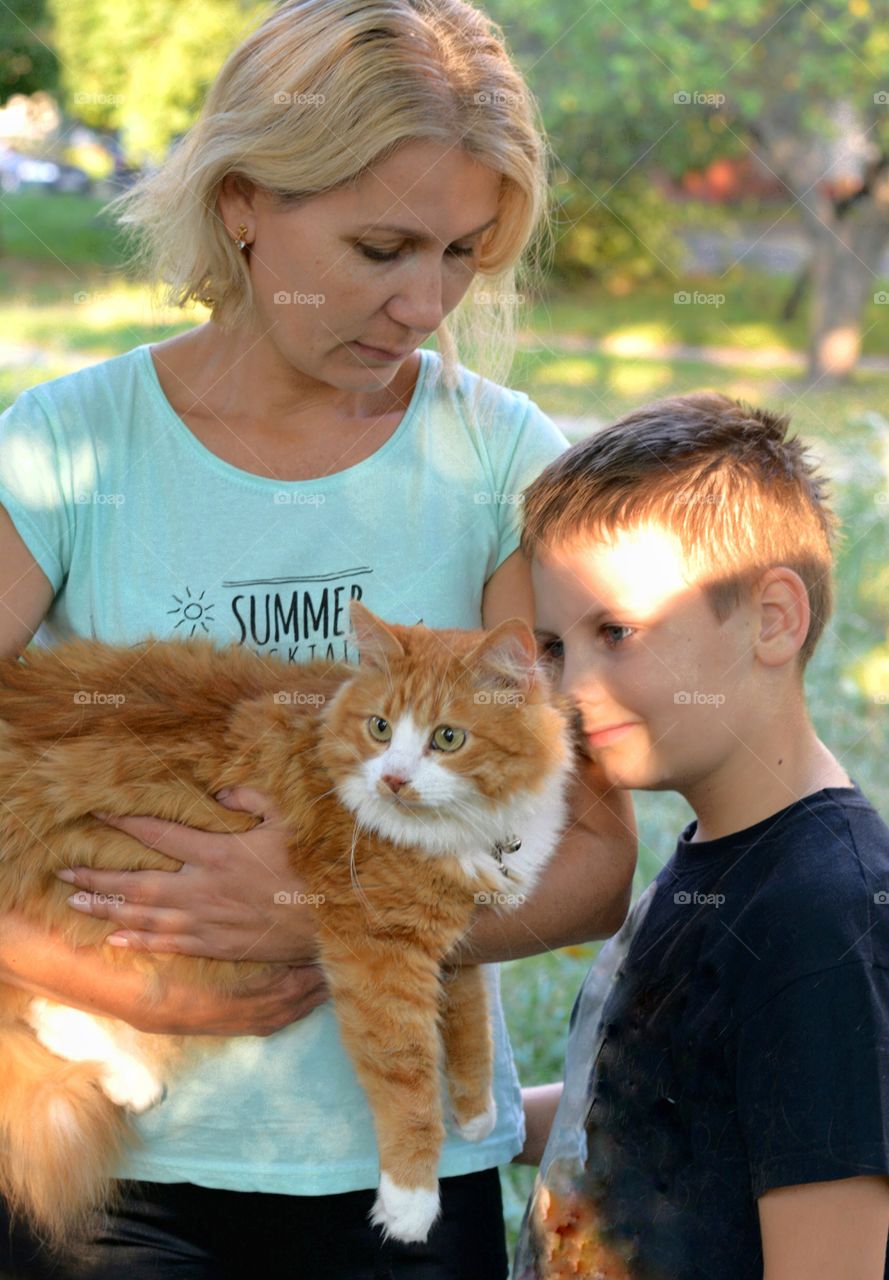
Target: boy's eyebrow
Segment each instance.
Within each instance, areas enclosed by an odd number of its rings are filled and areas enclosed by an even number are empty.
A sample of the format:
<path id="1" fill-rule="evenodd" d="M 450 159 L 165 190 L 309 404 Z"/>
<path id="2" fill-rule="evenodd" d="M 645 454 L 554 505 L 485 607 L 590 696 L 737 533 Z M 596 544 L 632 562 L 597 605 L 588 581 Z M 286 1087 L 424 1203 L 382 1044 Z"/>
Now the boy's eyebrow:
<path id="1" fill-rule="evenodd" d="M 420 243 L 427 243 L 432 241 L 434 237 L 422 234 L 417 229 L 393 225 L 372 224 L 365 227 L 362 234 L 369 231 L 380 231 L 396 233 Z M 482 226 L 474 230 L 455 237 L 455 240 L 470 238 L 491 227 L 498 220 L 496 215 Z"/>

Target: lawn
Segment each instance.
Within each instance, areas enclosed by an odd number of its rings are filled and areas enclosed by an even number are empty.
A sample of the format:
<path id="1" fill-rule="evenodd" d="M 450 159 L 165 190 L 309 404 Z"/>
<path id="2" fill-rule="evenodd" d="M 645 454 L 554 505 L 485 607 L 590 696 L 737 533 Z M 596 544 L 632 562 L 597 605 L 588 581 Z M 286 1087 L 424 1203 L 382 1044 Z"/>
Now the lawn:
<path id="1" fill-rule="evenodd" d="M 776 319 L 790 281 L 735 269 L 726 275 L 642 286 L 629 295 L 614 296 L 589 286 L 570 295 L 555 294 L 536 303 L 522 326 L 525 335 L 510 380 L 553 415 L 609 420 L 649 399 L 707 386 L 787 412 L 834 479 L 834 499 L 845 533 L 836 566 L 837 609 L 807 673 L 807 687 L 816 730 L 889 821 L 889 787 L 885 765 L 889 739 L 889 373 L 860 370 L 848 386 L 807 388 L 791 360 L 764 370 L 755 364 L 757 352 L 800 353 L 805 347 L 805 313 L 786 326 Z M 0 257 L 0 321 L 11 342 L 42 349 L 39 360 L 25 352 L 20 364 L 0 360 L 0 410 L 27 387 L 69 371 L 79 361 L 111 356 L 144 342 L 157 342 L 204 317 L 149 309 L 145 290 L 121 280 L 115 271 L 120 249 L 97 212 L 102 202 L 69 197 L 6 196 L 0 203 L 0 234 L 6 257 Z M 520 1076 L 528 1084 L 560 1077 L 568 1012 L 598 944 L 589 944 L 503 966 L 504 999 Z M 672 852 L 678 832 L 691 815 L 682 800 L 670 794 L 642 794 L 637 799 L 641 846 L 636 891 L 648 883 Z M 748 349 L 732 364 L 714 364 L 658 354 L 661 342 Z M 879 355 L 889 350 L 889 306 L 872 305 L 865 319 L 864 351 Z M 503 1178 L 510 1231 L 516 1230 L 532 1175 L 530 1170 L 510 1169 Z M 676 288 L 725 297 L 720 305 L 676 303 Z M 605 350 L 581 350 L 588 341 L 606 344 Z"/>

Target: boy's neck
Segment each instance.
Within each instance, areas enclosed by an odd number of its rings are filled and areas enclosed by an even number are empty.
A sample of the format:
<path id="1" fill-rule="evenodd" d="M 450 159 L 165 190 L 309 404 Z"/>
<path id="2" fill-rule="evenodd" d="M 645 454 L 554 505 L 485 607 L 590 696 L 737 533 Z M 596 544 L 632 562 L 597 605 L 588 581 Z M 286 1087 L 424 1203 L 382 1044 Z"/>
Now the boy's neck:
<path id="1" fill-rule="evenodd" d="M 852 787 L 852 782 L 845 770 L 820 740 L 806 717 L 802 723 L 786 724 L 781 735 L 770 737 L 770 747 L 755 751 L 742 746 L 718 773 L 682 791 L 697 816 L 697 825 L 693 839 L 695 843 L 713 840 L 745 829 L 786 808 L 797 801 L 826 787 Z"/>

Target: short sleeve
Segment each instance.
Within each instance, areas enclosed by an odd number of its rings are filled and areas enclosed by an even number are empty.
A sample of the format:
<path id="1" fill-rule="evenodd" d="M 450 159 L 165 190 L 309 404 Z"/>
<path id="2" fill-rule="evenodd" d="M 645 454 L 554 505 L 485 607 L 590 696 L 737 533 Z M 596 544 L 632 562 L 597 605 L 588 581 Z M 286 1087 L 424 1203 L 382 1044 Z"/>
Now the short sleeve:
<path id="1" fill-rule="evenodd" d="M 534 402 L 529 400 L 526 411 L 515 437 L 513 447 L 505 451 L 506 456 L 496 480 L 499 545 L 494 570 L 520 545 L 522 491 L 536 478 L 545 467 L 569 447 L 569 441 L 557 426 Z"/>
<path id="2" fill-rule="evenodd" d="M 0 417 L 0 502 L 6 509 L 23 541 L 57 592 L 64 582 L 71 560 L 74 531 L 74 502 L 71 461 L 49 416 L 33 392 L 25 391 Z"/>
<path id="3" fill-rule="evenodd" d="M 752 1192 L 755 1198 L 772 1188 L 872 1174 L 889 1174 L 889 970 L 860 959 L 795 979 L 742 1023 L 737 1040 L 737 1093 L 740 1124 L 748 1152 Z"/>

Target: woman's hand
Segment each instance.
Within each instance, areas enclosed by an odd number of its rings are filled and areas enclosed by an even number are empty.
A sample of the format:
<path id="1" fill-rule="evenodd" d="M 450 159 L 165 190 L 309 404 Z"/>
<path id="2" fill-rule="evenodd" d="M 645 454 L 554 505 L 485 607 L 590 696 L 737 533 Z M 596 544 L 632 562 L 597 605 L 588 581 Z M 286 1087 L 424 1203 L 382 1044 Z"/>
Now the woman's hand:
<path id="1" fill-rule="evenodd" d="M 141 1031 L 159 1034 L 268 1035 L 299 1019 L 329 997 L 321 970 L 316 965 L 276 966 L 271 971 L 252 975 L 237 994 L 225 995 L 202 990 L 170 973 L 164 975 L 163 999 L 159 1004 L 151 996 L 152 985 L 145 974 L 131 967 L 110 965 L 96 946 L 73 946 L 58 930 L 46 930 L 15 911 L 0 915 L 0 980 L 21 990 L 103 1016 L 121 1019 Z"/>
<path id="2" fill-rule="evenodd" d="M 114 944 L 156 952 L 188 954 L 216 959 L 270 961 L 294 965 L 309 964 L 317 958 L 317 910 L 323 904 L 313 901 L 306 885 L 290 869 L 283 820 L 269 798 L 249 788 L 236 788 L 218 801 L 227 808 L 263 814 L 263 823 L 248 832 L 228 834 L 208 832 L 153 817 L 103 817 L 107 823 L 184 864 L 175 872 L 153 870 L 127 871 L 78 868 L 57 874 L 81 891 L 68 900 L 72 907 L 121 926 L 109 939 Z"/>
<path id="3" fill-rule="evenodd" d="M 252 975 L 237 994 L 225 995 L 199 990 L 190 984 L 165 978 L 165 992 L 162 1005 L 149 1012 L 140 1012 L 128 1019 L 140 1031 L 170 1035 L 267 1036 L 304 1017 L 330 997 L 323 972 L 317 965 L 288 966 L 282 964 L 270 973 Z"/>

